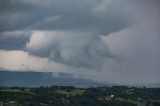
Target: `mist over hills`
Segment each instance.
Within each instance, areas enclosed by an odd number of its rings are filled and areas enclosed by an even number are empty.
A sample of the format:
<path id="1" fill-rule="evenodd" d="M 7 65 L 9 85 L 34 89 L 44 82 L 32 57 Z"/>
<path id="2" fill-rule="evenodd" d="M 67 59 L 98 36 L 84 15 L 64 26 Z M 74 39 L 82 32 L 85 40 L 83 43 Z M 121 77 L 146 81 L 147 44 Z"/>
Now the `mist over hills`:
<path id="1" fill-rule="evenodd" d="M 87 88 L 88 87 L 96 87 L 105 86 L 109 86 L 120 85 L 118 84 L 114 84 L 110 82 L 99 82 L 93 81 L 89 79 L 85 79 L 79 78 L 74 77 L 72 74 L 60 73 L 42 72 L 28 72 L 10 71 L 4 71 L 6 70 L 1 68 L 0 73 L 0 87 L 32 87 L 49 86 L 70 86 L 83 87 Z M 150 88 L 152 87 L 156 88 L 159 88 L 160 86 L 160 84 L 158 83 L 152 83 L 154 84 L 140 85 L 135 85 L 129 84 L 131 85 L 124 85 L 126 86 L 144 87 L 143 86 Z"/>
<path id="2" fill-rule="evenodd" d="M 110 82 L 99 82 L 88 79 L 78 78 L 80 77 L 75 77 L 74 75 L 65 73 L 61 73 L 43 72 L 36 72 L 28 71 L 24 72 L 14 71 L 6 71 L 6 69 L 0 68 L 0 87 L 32 87 L 49 86 L 68 86 L 83 87 L 87 88 L 89 87 L 93 87 L 110 86 L 122 86 L 124 85 L 118 84 L 117 84 Z M 144 87 L 144 86 L 148 88 L 160 88 L 160 83 L 153 83 L 151 84 L 144 85 L 136 84 L 138 85 L 132 84 L 126 85 L 123 86 L 133 87 Z"/>
<path id="3" fill-rule="evenodd" d="M 87 79 L 76 78 L 70 74 L 59 73 L 58 75 L 53 73 L 47 72 L 26 72 L 10 71 L 6 71 L 0 70 L 0 86 L 3 87 L 10 87 L 14 86 L 23 87 L 32 87 L 47 86 L 51 86 L 55 85 L 62 86 L 69 86 L 86 87 L 90 87 L 105 86 L 106 84 L 104 84 L 100 83 Z M 109 85 L 109 83 L 107 84 L 108 85 Z"/>

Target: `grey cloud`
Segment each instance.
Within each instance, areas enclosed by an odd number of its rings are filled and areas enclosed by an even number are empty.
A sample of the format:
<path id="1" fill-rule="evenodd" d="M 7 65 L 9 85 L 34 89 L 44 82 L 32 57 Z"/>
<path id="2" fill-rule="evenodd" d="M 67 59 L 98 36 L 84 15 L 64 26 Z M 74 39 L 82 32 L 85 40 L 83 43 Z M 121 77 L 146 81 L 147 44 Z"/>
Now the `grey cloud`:
<path id="1" fill-rule="evenodd" d="M 23 3 L 23 1 L 17 0 L 13 1 L 11 0 L 7 0 L 0 3 L 0 31 L 2 32 L 9 31 L 20 30 L 24 30 L 24 28 L 25 28 L 32 25 L 33 24 L 37 23 L 38 21 L 42 21 L 46 16 L 50 14 L 50 13 L 46 12 L 50 9 L 44 8 L 46 7 L 42 7 L 29 3 Z"/>
<path id="2" fill-rule="evenodd" d="M 47 57 L 55 61 L 55 62 L 73 66 L 76 67 L 81 67 L 96 68 L 100 67 L 103 62 L 107 60 L 107 58 L 114 58 L 114 57 L 110 52 L 106 45 L 103 43 L 99 37 L 99 35 L 96 35 L 88 33 L 67 32 L 65 32 L 65 31 L 63 32 L 37 32 L 33 33 L 30 40 L 27 44 L 26 46 L 26 50 L 30 52 L 29 53 L 43 57 Z M 40 37 L 39 41 L 38 39 L 37 41 L 36 37 Z"/>
<path id="3" fill-rule="evenodd" d="M 26 51 L 34 55 L 43 57 L 47 57 L 56 62 L 78 67 L 85 67 L 94 68 L 99 67 L 107 58 L 111 58 L 114 56 L 110 52 L 107 46 L 103 44 L 103 42 L 98 38 L 102 35 L 107 35 L 110 33 L 121 30 L 127 27 L 131 24 L 128 17 L 125 13 L 126 12 L 116 8 L 113 4 L 108 4 L 112 6 L 104 11 L 95 10 L 100 7 L 104 0 L 101 1 L 97 0 L 85 0 L 79 1 L 71 0 L 65 1 L 67 0 L 58 1 L 60 0 L 47 0 L 45 3 L 41 0 L 39 2 L 21 0 L 17 0 L 13 1 L 9 0 L 0 4 L 5 4 L 1 8 L 1 12 L 5 14 L 1 14 L 2 17 L 0 21 L 2 24 L 0 31 L 29 30 L 40 30 L 45 32 L 49 30 L 53 32 L 57 31 L 60 32 L 64 32 L 64 33 L 52 35 L 54 33 L 49 33 L 49 35 L 46 33 L 42 36 L 44 38 L 38 42 L 38 40 L 32 41 L 32 36 L 36 35 L 32 34 L 29 42 L 26 46 Z M 37 35 L 34 39 L 38 39 L 40 35 Z M 22 42 L 16 44 L 18 45 L 26 40 L 22 39 Z M 20 45 L 23 47 L 23 44 Z"/>
<path id="4" fill-rule="evenodd" d="M 94 13 L 93 8 L 97 5 L 98 1 L 96 0 L 92 1 L 88 0 L 76 1 L 72 0 L 64 1 L 66 0 L 59 1 L 55 0 L 53 1 L 49 0 L 45 2 L 46 5 L 35 3 L 17 0 L 15 1 L 7 0 L 6 2 L 2 2 L 1 5 L 1 16 L 0 22 L 2 26 L 1 26 L 0 30 L 2 31 L 15 30 L 26 30 L 24 29 L 31 30 L 80 30 L 84 31 L 85 30 L 89 30 L 97 32 L 103 34 L 107 34 L 111 32 L 117 31 L 126 27 L 130 24 L 127 17 L 124 12 L 114 8 L 114 7 L 111 9 L 101 13 L 95 12 Z"/>
<path id="5" fill-rule="evenodd" d="M 0 29 L 1 33 L 10 32 L 14 32 L 21 29 L 23 32 L 30 31 L 34 31 L 27 36 L 12 36 L 6 37 L 6 35 L 0 38 L 1 46 L 0 44 L 0 49 L 17 49 L 24 48 L 25 51 L 33 55 L 41 57 L 46 57 L 53 61 L 58 63 L 58 64 L 66 66 L 63 70 L 72 70 L 73 73 L 79 74 L 79 73 L 88 78 L 104 81 L 109 81 L 121 83 L 149 83 L 158 82 L 159 68 L 159 40 L 160 38 L 159 33 L 159 0 L 123 0 L 119 1 L 115 0 L 83 0 L 79 1 L 71 0 L 10 0 L 0 3 L 6 5 L 0 6 Z M 113 51 L 110 49 L 110 45 L 106 44 L 106 46 L 102 41 L 101 36 L 113 37 L 114 33 L 121 31 L 116 36 L 116 38 L 107 42 L 111 42 Z M 137 26 L 132 33 L 129 29 L 127 33 L 123 33 L 127 28 L 134 25 Z M 119 35 L 124 34 L 126 39 Z M 130 36 L 130 42 L 126 37 Z M 119 41 L 119 36 L 122 37 Z M 151 76 L 151 79 L 147 79 Z"/>
<path id="6" fill-rule="evenodd" d="M 18 31 L 14 31 L 12 32 L 4 32 L 2 33 L 1 31 L 0 36 L 0 49 L 9 50 L 22 50 L 24 47 L 26 43 L 27 41 L 28 43 L 31 33 L 31 32 Z"/>

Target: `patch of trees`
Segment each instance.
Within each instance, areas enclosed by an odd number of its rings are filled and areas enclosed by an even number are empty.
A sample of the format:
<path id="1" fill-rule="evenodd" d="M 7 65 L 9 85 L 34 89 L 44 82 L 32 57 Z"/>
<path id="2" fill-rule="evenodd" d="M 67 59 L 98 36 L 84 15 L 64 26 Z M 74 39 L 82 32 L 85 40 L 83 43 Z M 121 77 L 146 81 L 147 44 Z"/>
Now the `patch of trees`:
<path id="1" fill-rule="evenodd" d="M 30 88 L 21 88 L 17 87 L 9 88 L 0 88 L 0 101 L 4 102 L 5 103 L 9 103 L 12 101 L 16 102 L 17 106 L 19 105 L 28 106 L 137 106 L 137 104 L 130 101 L 143 102 L 149 105 L 147 106 L 149 106 L 152 102 L 153 106 L 160 106 L 160 101 L 159 103 L 160 97 L 160 88 L 140 88 L 120 86 L 107 87 L 89 88 L 76 88 L 71 86 L 67 87 L 59 86 L 54 86 L 50 87 L 46 87 Z M 81 96 L 79 94 L 72 96 L 68 96 L 68 95 L 56 92 L 58 90 L 64 91 L 69 93 L 72 91 L 84 90 L 84 91 Z"/>

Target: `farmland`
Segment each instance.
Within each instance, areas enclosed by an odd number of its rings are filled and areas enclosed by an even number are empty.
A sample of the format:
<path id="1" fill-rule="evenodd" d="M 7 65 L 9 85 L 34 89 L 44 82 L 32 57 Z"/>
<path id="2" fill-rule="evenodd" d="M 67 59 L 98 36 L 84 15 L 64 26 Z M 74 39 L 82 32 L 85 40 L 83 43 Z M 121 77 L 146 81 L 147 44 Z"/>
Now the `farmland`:
<path id="1" fill-rule="evenodd" d="M 160 88 L 137 88 L 133 87 L 117 86 L 107 87 L 87 88 L 78 88 L 71 86 L 54 86 L 50 87 L 46 87 L 28 88 L 15 87 L 7 88 L 1 88 L 0 91 L 0 106 L 76 106 L 74 105 L 81 106 L 160 106 Z"/>

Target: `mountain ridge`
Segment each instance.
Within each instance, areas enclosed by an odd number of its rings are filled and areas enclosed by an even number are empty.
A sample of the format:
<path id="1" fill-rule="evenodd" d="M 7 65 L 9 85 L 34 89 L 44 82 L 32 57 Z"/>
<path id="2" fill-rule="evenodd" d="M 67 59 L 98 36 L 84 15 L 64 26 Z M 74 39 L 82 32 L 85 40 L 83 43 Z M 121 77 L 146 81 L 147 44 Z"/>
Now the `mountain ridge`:
<path id="1" fill-rule="evenodd" d="M 47 86 L 51 86 L 55 85 L 62 86 L 69 86 L 86 87 L 90 87 L 105 86 L 105 84 L 100 83 L 87 79 L 74 78 L 71 74 L 58 73 L 60 74 L 57 76 L 53 76 L 54 73 L 48 72 L 30 72 L 32 71 L 26 72 L 12 71 L 8 71 L 0 70 L 0 86 L 3 87 L 9 87 L 13 86 L 24 87 L 32 87 Z"/>

